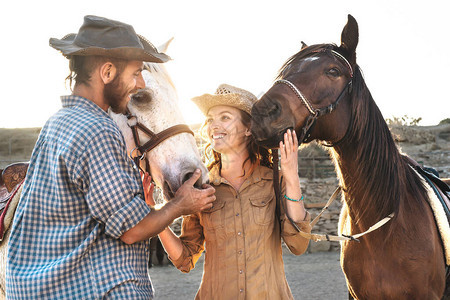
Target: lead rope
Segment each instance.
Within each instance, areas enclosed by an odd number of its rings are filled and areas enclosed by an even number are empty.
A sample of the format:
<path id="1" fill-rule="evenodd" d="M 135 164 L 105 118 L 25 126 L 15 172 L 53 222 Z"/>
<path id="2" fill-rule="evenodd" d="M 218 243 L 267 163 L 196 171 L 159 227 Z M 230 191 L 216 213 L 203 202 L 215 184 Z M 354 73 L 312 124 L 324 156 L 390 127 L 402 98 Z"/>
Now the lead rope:
<path id="1" fill-rule="evenodd" d="M 280 201 L 280 197 L 281 193 L 280 188 L 280 183 L 278 180 L 279 176 L 278 163 L 279 159 L 278 154 L 278 150 L 276 149 L 272 149 L 273 163 L 273 186 L 275 194 L 276 200 L 276 219 L 278 220 L 280 232 L 281 232 L 281 220 Z"/>
<path id="2" fill-rule="evenodd" d="M 286 209 L 285 202 L 282 201 L 280 188 L 282 181 L 281 177 L 281 184 L 278 178 L 279 178 L 278 161 L 278 152 L 277 148 L 272 150 L 273 158 L 273 185 L 276 198 L 276 217 L 278 220 L 281 232 L 281 211 L 280 202 L 283 207 L 286 216 L 289 221 L 302 237 L 316 242 L 321 241 L 355 241 L 360 242 L 358 238 L 377 229 L 381 227 L 393 218 L 394 214 L 392 213 L 372 226 L 365 232 L 354 235 L 345 235 L 339 236 L 324 234 L 316 234 L 308 233 L 301 231 L 297 224 L 294 222 L 288 214 Z M 340 185 L 334 192 L 323 209 L 321 211 L 314 219 L 310 224 L 312 228 L 318 221 L 323 212 L 326 211 L 331 204 L 337 197 L 337 196 L 342 190 Z"/>

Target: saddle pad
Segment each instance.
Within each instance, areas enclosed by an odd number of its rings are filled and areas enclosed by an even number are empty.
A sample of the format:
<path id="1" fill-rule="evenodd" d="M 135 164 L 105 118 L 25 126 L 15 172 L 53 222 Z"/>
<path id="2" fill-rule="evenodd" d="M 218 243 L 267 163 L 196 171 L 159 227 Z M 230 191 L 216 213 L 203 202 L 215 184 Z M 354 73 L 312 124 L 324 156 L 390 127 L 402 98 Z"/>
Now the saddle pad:
<path id="1" fill-rule="evenodd" d="M 429 202 L 433 212 L 436 222 L 442 241 L 444 248 L 444 252 L 446 260 L 446 264 L 450 266 L 450 227 L 448 218 L 443 206 L 443 205 L 437 196 L 433 189 L 419 173 L 415 170 L 414 170 L 419 176 L 423 184 L 427 191 Z"/>
<path id="2" fill-rule="evenodd" d="M 2 241 L 4 237 L 6 232 L 9 228 L 12 222 L 16 208 L 20 198 L 21 193 L 23 186 L 23 180 L 22 182 L 16 185 L 16 186 L 11 193 L 11 196 L 5 206 L 1 213 L 0 218 L 0 241 Z"/>

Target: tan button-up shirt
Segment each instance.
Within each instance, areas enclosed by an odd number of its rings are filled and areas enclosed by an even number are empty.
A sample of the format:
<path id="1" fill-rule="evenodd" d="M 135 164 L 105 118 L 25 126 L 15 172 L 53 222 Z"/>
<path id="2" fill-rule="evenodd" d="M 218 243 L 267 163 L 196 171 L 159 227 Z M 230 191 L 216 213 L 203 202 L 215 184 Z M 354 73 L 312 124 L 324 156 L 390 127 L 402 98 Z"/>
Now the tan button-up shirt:
<path id="1" fill-rule="evenodd" d="M 276 203 L 272 180 L 273 176 L 272 170 L 266 167 L 258 166 L 237 191 L 223 178 L 219 174 L 218 168 L 214 167 L 210 173 L 210 180 L 216 191 L 216 200 L 210 210 L 200 213 L 184 217 L 182 227 L 181 239 L 183 244 L 183 251 L 180 258 L 172 261 L 177 268 L 184 272 L 189 272 L 205 249 L 204 275 L 196 299 L 292 299 L 292 295 L 285 277 L 282 255 L 281 237 L 294 255 L 299 255 L 305 252 L 309 241 L 299 235 L 282 210 L 281 227 L 275 216 Z M 304 220 L 297 224 L 302 231 L 311 232 L 309 212 Z M 282 189 L 284 194 L 284 185 Z"/>

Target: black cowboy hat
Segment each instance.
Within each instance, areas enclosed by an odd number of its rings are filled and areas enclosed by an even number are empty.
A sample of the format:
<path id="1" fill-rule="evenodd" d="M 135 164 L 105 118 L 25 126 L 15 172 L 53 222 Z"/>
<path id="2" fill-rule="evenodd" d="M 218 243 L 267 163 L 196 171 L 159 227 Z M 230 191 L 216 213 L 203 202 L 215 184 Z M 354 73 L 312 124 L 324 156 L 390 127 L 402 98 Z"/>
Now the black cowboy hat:
<path id="1" fill-rule="evenodd" d="M 136 34 L 132 26 L 118 21 L 96 16 L 89 15 L 84 17 L 84 23 L 80 28 L 78 34 L 69 34 L 61 39 L 50 38 L 49 42 L 50 46 L 60 51 L 64 56 L 69 57 L 73 55 L 86 56 L 94 55 L 125 59 L 128 60 L 139 60 L 149 62 L 164 63 L 171 59 L 169 56 L 159 52 L 145 37 Z"/>

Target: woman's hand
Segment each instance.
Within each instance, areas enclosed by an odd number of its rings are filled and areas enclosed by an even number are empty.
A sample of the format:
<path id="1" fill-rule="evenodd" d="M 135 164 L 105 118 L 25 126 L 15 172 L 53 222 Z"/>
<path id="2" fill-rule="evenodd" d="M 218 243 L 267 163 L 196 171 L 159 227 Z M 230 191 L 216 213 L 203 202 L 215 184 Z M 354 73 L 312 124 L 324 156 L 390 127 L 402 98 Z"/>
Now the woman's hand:
<path id="1" fill-rule="evenodd" d="M 141 176 L 143 184 L 145 200 L 148 206 L 155 206 L 155 202 L 153 198 L 154 184 L 151 179 L 151 177 L 146 171 L 145 173 L 141 171 Z"/>
<path id="2" fill-rule="evenodd" d="M 307 215 L 303 204 L 299 177 L 298 172 L 298 140 L 295 131 L 288 130 L 284 135 L 284 143 L 280 141 L 280 151 L 281 157 L 280 161 L 282 174 L 286 181 L 286 188 L 285 195 L 289 201 L 286 201 L 286 213 L 296 222 L 303 221 Z"/>
<path id="3" fill-rule="evenodd" d="M 280 159 L 281 169 L 283 176 L 287 182 L 291 182 L 298 181 L 298 142 L 295 130 L 291 131 L 289 128 L 284 135 L 284 144 L 281 140 L 279 145 L 281 158 Z"/>

